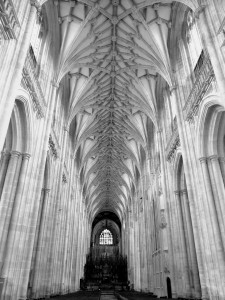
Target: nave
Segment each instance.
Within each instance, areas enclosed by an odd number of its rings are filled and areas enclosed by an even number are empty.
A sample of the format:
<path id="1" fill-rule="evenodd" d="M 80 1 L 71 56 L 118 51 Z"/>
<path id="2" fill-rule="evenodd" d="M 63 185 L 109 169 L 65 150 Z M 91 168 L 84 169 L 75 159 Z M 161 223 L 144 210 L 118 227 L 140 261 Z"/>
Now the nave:
<path id="1" fill-rule="evenodd" d="M 84 293 L 113 290 L 128 298 L 154 295 L 159 298 L 210 300 L 225 300 L 225 64 L 225 0 L 0 0 L 0 300 L 25 300 L 46 299 L 80 292 Z"/>

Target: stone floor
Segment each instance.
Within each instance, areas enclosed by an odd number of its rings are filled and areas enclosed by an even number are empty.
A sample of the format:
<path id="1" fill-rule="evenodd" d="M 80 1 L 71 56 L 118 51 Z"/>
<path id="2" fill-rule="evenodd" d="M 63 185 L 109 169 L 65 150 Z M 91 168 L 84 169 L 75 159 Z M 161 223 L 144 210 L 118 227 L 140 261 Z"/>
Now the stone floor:
<path id="1" fill-rule="evenodd" d="M 108 292 L 110 293 L 104 292 L 100 295 L 100 293 L 98 292 L 78 292 L 76 293 L 67 295 L 56 297 L 55 297 L 52 299 L 59 300 L 77 300 L 75 299 L 82 300 L 87 300 L 85 299 L 94 300 L 114 300 L 118 299 L 113 295 L 113 292 Z M 123 298 L 120 299 L 137 300 L 153 300 L 157 299 L 153 296 L 152 295 L 135 292 L 120 292 L 120 294 Z"/>
<path id="2" fill-rule="evenodd" d="M 117 297 L 115 296 L 113 291 L 109 291 L 107 292 L 106 290 L 105 292 L 101 292 L 100 300 L 117 300 Z"/>
<path id="3" fill-rule="evenodd" d="M 146 293 L 134 292 L 120 292 L 120 295 L 129 300 L 156 300 L 157 298 L 157 297 L 151 294 Z M 165 299 L 169 300 L 171 299 L 166 298 Z M 161 298 L 162 300 L 163 300 L 163 298 Z"/>
<path id="4" fill-rule="evenodd" d="M 90 300 L 99 300 L 100 294 L 99 292 L 79 292 L 71 294 L 60 296 L 58 296 L 51 299 L 58 300 L 71 300 L 75 299 L 76 300 L 76 299 L 83 300 L 89 299 Z"/>

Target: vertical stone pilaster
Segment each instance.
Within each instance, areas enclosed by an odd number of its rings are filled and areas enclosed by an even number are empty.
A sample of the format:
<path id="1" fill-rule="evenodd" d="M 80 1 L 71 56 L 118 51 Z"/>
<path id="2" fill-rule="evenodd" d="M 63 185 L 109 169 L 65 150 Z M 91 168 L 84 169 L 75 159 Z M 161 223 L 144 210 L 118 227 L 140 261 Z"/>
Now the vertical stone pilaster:
<path id="1" fill-rule="evenodd" d="M 6 151 L 7 152 L 2 152 L 1 160 L 0 173 L 0 196 L 1 198 L 2 191 L 4 184 L 7 170 L 10 157 L 10 152 Z"/>
<path id="2" fill-rule="evenodd" d="M 178 255 L 180 263 L 180 269 L 178 272 L 183 288 L 183 292 L 179 295 L 182 296 L 182 294 L 186 297 L 190 297 L 191 293 L 190 283 L 188 271 L 188 264 L 187 251 L 185 243 L 184 229 L 182 217 L 181 203 L 180 192 L 176 191 L 175 194 L 176 201 L 175 202 L 175 209 L 176 213 L 175 215 L 177 222 L 176 227 L 177 225 L 177 230 L 178 238 L 177 243 L 178 251 Z"/>
<path id="3" fill-rule="evenodd" d="M 209 157 L 208 158 L 208 164 L 210 172 L 210 175 L 213 193 L 216 211 L 217 213 L 217 218 L 218 218 L 221 237 L 222 242 L 224 251 L 225 251 L 225 220 L 224 216 L 225 212 L 225 200 L 224 202 L 225 196 L 225 191 L 223 182 L 222 175 L 219 163 L 219 160 L 217 155 L 213 155 Z"/>
<path id="4" fill-rule="evenodd" d="M 27 171 L 30 155 L 26 153 L 23 156 L 18 184 L 12 213 L 10 221 L 10 227 L 8 233 L 7 243 L 6 246 L 4 263 L 2 271 L 2 277 L 7 278 L 6 282 L 4 286 L 3 293 L 4 297 L 15 297 L 17 293 L 18 285 L 18 278 L 19 270 L 18 268 L 21 261 L 22 256 L 21 249 L 21 237 L 24 233 L 24 228 L 20 224 L 24 214 L 25 204 L 26 206 L 26 200 L 23 196 Z"/>
<path id="5" fill-rule="evenodd" d="M 51 221 L 50 219 L 49 221 L 49 197 L 50 189 L 46 188 L 43 188 L 43 192 L 42 201 L 40 209 L 40 221 L 39 225 L 37 229 L 38 231 L 37 236 L 38 234 L 37 241 L 35 255 L 35 260 L 33 272 L 34 273 L 32 283 L 32 291 L 33 293 L 37 293 L 36 289 L 37 289 L 42 286 L 42 290 L 46 287 L 42 285 L 46 283 L 44 282 L 41 286 L 40 284 L 43 279 L 44 274 L 44 270 L 47 262 L 47 243 L 48 241 L 46 237 L 47 231 L 47 223 Z M 43 295 L 43 291 L 38 292 L 42 295 Z"/>
<path id="6" fill-rule="evenodd" d="M 187 230 L 188 239 L 187 240 L 187 247 L 189 247 L 190 251 L 190 269 L 191 275 L 193 278 L 193 285 L 194 289 L 193 294 L 194 297 L 199 298 L 201 297 L 201 289 L 199 275 L 198 270 L 198 266 L 195 246 L 195 242 L 194 240 L 192 223 L 189 205 L 187 190 L 182 190 L 182 204 L 184 209 L 185 219 Z M 206 287 L 201 287 L 204 288 Z"/>
<path id="7" fill-rule="evenodd" d="M 174 98 L 174 103 L 176 107 L 177 114 L 177 118 L 178 130 L 181 143 L 182 151 L 182 155 L 184 166 L 187 188 L 189 196 L 190 209 L 193 227 L 193 232 L 195 239 L 196 252 L 198 260 L 198 267 L 201 285 L 207 287 L 209 286 L 209 279 L 205 263 L 205 253 L 204 251 L 205 245 L 203 244 L 208 243 L 207 238 L 207 230 L 205 217 L 202 214 L 202 207 L 204 206 L 203 199 L 203 192 L 199 190 L 199 185 L 202 183 L 201 180 L 194 180 L 196 174 L 194 171 L 197 167 L 197 163 L 195 163 L 195 157 L 193 154 L 193 149 L 190 149 L 192 141 L 191 138 L 187 139 L 186 125 L 183 118 L 183 114 L 181 104 L 179 100 L 179 94 L 175 86 L 171 91 Z M 207 299 L 208 295 L 207 289 L 202 289 L 202 297 Z"/>
<path id="8" fill-rule="evenodd" d="M 224 186 L 225 184 L 225 157 L 220 157 L 218 158 L 221 172 Z"/>
<path id="9" fill-rule="evenodd" d="M 209 292 L 211 295 L 211 297 L 219 297 L 220 293 L 222 296 L 224 293 L 223 289 L 224 289 L 222 282 L 224 277 L 224 265 L 220 263 L 223 260 L 222 255 L 223 251 L 221 247 L 220 233 L 219 231 L 217 218 L 213 196 L 210 178 L 209 176 L 209 172 L 207 164 L 207 158 L 203 157 L 200 160 L 203 176 L 204 184 L 206 192 L 206 196 L 204 208 L 205 217 L 209 225 L 207 229 L 208 229 L 209 240 L 207 241 L 209 249 L 204 249 L 209 251 L 205 252 L 209 255 L 206 256 L 207 262 L 208 272 L 210 272 L 210 277 L 211 285 L 214 289 L 210 288 Z M 213 268 L 217 270 L 212 274 L 210 271 Z"/>
<path id="10" fill-rule="evenodd" d="M 27 189 L 26 193 L 27 203 L 25 211 L 24 217 L 21 222 L 26 228 L 25 234 L 21 235 L 21 242 L 23 245 L 23 257 L 25 258 L 27 266 L 26 267 L 23 276 L 23 287 L 21 286 L 18 292 L 20 295 L 20 297 L 25 297 L 21 293 L 26 293 L 25 288 L 27 286 L 29 279 L 29 271 L 32 259 L 33 246 L 35 239 L 35 231 L 34 229 L 36 225 L 40 203 L 40 197 L 42 186 L 44 174 L 46 158 L 48 149 L 48 143 L 52 121 L 53 113 L 54 102 L 56 98 L 56 94 L 58 86 L 55 82 L 52 82 L 52 87 L 49 99 L 47 112 L 47 116 L 45 120 L 44 128 L 43 132 L 41 136 L 42 137 L 40 145 L 40 156 L 38 157 L 37 168 L 38 171 L 33 173 L 32 190 Z M 27 241 L 29 241 L 29 248 L 27 245 Z M 39 201 L 36 200 L 39 199 Z"/>
<path id="11" fill-rule="evenodd" d="M 4 182 L 4 186 L 2 192 L 0 204 L 0 258 L 1 266 L 4 259 L 7 239 L 10 221 L 14 203 L 15 190 L 16 190 L 18 178 L 20 171 L 20 163 L 21 153 L 17 151 L 12 151 L 10 155 L 8 166 L 6 173 L 6 177 Z"/>

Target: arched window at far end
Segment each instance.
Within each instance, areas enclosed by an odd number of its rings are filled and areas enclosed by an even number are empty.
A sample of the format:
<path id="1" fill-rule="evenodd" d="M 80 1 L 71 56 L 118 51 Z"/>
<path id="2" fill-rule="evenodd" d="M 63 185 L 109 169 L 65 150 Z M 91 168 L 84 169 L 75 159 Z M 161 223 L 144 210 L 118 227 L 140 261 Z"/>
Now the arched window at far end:
<path id="1" fill-rule="evenodd" d="M 101 233 L 100 235 L 99 242 L 100 245 L 113 245 L 113 238 L 112 234 L 108 229 L 104 229 Z"/>

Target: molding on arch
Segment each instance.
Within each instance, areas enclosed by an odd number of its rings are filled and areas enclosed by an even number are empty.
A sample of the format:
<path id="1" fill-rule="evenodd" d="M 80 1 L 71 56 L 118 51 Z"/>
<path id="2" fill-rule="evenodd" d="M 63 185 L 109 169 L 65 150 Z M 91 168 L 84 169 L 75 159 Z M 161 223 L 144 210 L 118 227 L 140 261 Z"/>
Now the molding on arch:
<path id="1" fill-rule="evenodd" d="M 176 191 L 180 189 L 178 182 L 178 178 L 179 176 L 178 174 L 181 158 L 183 162 L 183 155 L 181 149 L 178 149 L 175 156 L 174 161 L 173 170 L 173 174 L 172 179 L 173 177 L 173 183 L 174 191 Z"/>
<path id="2" fill-rule="evenodd" d="M 23 119 L 21 115 L 21 120 L 26 129 L 25 136 L 26 145 L 24 147 L 23 152 L 30 153 L 32 153 L 33 147 L 33 124 L 32 115 L 33 115 L 32 111 L 32 107 L 31 107 L 29 94 L 23 89 L 19 89 L 15 98 L 15 103 L 17 101 L 21 103 L 23 107 L 23 111 L 19 112 L 22 114 L 23 112 L 25 116 Z"/>
<path id="3" fill-rule="evenodd" d="M 208 118 L 207 120 L 209 111 L 214 105 L 214 113 L 218 114 L 220 112 L 225 111 L 224 103 L 222 106 L 221 101 L 221 97 L 217 94 L 210 94 L 202 100 L 202 102 L 200 106 L 199 111 L 198 117 L 196 125 L 196 133 L 195 137 L 196 141 L 196 150 L 197 156 L 198 158 L 210 155 L 217 154 L 215 153 L 208 153 L 210 149 L 211 148 L 205 149 L 204 136 L 204 132 L 206 128 L 207 124 L 210 128 L 208 121 L 212 122 L 211 121 L 211 117 L 209 121 Z M 212 132 L 212 128 L 210 131 Z"/>

